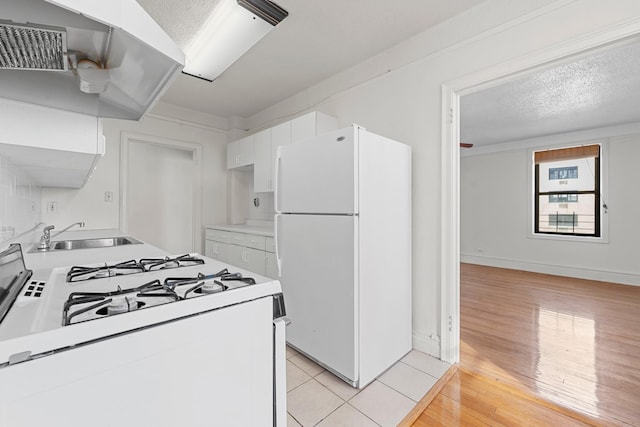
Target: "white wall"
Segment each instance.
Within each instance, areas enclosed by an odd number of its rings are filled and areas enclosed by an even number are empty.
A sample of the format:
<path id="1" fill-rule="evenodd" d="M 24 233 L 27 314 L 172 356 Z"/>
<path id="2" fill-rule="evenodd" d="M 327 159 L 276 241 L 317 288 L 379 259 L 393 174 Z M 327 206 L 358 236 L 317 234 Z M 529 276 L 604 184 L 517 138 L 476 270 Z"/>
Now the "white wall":
<path id="1" fill-rule="evenodd" d="M 7 242 L 14 237 L 31 229 L 39 223 L 41 216 L 40 207 L 41 187 L 29 184 L 29 178 L 24 173 L 4 158 L 0 156 L 0 248 L 3 248 L 2 242 Z"/>
<path id="2" fill-rule="evenodd" d="M 609 139 L 608 148 L 603 159 L 608 171 L 608 181 L 604 187 L 603 196 L 608 208 L 608 240 L 604 243 L 540 239 L 528 237 L 531 227 L 529 214 L 530 182 L 528 178 L 528 165 L 532 162 L 527 148 L 482 155 L 463 157 L 461 161 L 460 187 L 461 201 L 461 255 L 463 261 L 481 264 L 630 284 L 640 285 L 640 264 L 637 258 L 637 245 L 640 240 L 640 228 L 637 214 L 640 210 L 640 198 L 634 190 L 635 183 L 640 181 L 640 169 L 636 163 L 640 155 L 640 133 L 636 135 Z M 549 146 L 558 140 L 554 136 L 539 140 Z"/>
<path id="3" fill-rule="evenodd" d="M 228 184 L 229 200 L 227 220 L 231 224 L 242 224 L 249 220 L 273 221 L 275 213 L 273 193 L 257 193 L 253 192 L 254 184 L 254 180 L 253 166 L 228 171 Z M 254 198 L 259 198 L 259 207 L 254 205 Z"/>
<path id="4" fill-rule="evenodd" d="M 203 148 L 202 197 L 202 223 L 225 223 L 227 214 L 226 131 L 178 120 L 168 119 L 152 114 L 138 122 L 110 119 L 103 120 L 104 134 L 106 138 L 106 153 L 98 163 L 97 167 L 84 187 L 76 190 L 71 189 L 44 187 L 42 191 L 42 220 L 48 224 L 54 224 L 58 229 L 77 221 L 85 221 L 87 229 L 119 228 L 120 186 L 120 144 L 122 132 L 129 132 L 201 144 Z M 47 202 L 57 202 L 57 213 L 46 213 Z M 113 202 L 105 202 L 105 191 L 113 192 Z M 196 251 L 202 251 L 202 238 L 197 238 L 196 243 Z"/>
<path id="5" fill-rule="evenodd" d="M 440 203 L 443 184 L 441 177 L 441 88 L 442 84 L 563 43 L 640 16 L 640 2 L 629 0 L 602 2 L 598 0 L 558 1 L 528 1 L 488 0 L 477 7 L 407 41 L 249 118 L 252 127 L 257 128 L 266 124 L 272 125 L 286 117 L 310 110 L 318 110 L 337 117 L 342 125 L 357 123 L 374 132 L 413 145 L 413 347 L 435 355 L 439 354 L 440 317 L 441 233 Z"/>

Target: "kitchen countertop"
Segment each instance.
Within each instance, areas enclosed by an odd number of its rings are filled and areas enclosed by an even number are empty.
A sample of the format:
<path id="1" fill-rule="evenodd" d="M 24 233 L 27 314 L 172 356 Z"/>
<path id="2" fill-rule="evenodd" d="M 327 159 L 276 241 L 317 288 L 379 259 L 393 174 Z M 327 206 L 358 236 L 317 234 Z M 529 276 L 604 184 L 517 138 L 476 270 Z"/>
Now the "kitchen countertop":
<path id="1" fill-rule="evenodd" d="M 273 222 L 267 221 L 263 221 L 257 222 L 248 222 L 244 224 L 223 224 L 207 225 L 203 228 L 223 230 L 227 231 L 259 235 L 270 237 L 274 237 L 274 229 Z"/>
<path id="2" fill-rule="evenodd" d="M 63 266 L 82 265 L 107 262 L 118 262 L 147 257 L 159 257 L 168 255 L 167 252 L 147 243 L 123 245 L 110 247 L 67 250 L 60 250 L 41 252 L 30 252 L 37 242 L 27 243 L 22 244 L 26 268 L 34 270 L 34 279 L 45 280 L 52 268 Z M 74 240 L 94 238 L 129 236 L 116 229 L 100 229 L 98 230 L 74 230 L 65 232 L 52 238 L 52 242 L 64 240 Z"/>

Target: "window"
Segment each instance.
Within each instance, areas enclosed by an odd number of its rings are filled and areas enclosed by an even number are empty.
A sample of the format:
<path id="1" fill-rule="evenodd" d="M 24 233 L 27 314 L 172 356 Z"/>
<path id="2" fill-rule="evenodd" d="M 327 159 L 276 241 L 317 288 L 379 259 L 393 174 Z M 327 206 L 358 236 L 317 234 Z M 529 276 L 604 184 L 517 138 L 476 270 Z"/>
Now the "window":
<path id="1" fill-rule="evenodd" d="M 541 234 L 553 234 L 596 237 L 601 237 L 600 182 L 600 144 L 556 149 L 534 152 L 534 233 Z"/>
<path id="2" fill-rule="evenodd" d="M 549 203 L 577 203 L 578 201 L 578 194 L 550 194 L 549 197 Z"/>
<path id="3" fill-rule="evenodd" d="M 572 167 L 549 168 L 549 180 L 572 179 L 578 179 L 578 166 L 571 166 Z"/>

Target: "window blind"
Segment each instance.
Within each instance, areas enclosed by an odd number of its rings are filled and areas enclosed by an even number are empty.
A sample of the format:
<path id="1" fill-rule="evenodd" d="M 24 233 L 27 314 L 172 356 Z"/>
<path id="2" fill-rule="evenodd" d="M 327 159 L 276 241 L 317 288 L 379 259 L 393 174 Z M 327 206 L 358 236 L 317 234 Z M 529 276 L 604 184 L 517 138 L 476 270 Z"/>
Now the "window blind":
<path id="1" fill-rule="evenodd" d="M 590 145 L 575 147 L 548 150 L 535 152 L 534 159 L 535 164 L 538 164 L 546 162 L 551 162 L 569 160 L 581 159 L 595 157 L 599 157 L 600 147 L 597 143 L 593 145 Z"/>

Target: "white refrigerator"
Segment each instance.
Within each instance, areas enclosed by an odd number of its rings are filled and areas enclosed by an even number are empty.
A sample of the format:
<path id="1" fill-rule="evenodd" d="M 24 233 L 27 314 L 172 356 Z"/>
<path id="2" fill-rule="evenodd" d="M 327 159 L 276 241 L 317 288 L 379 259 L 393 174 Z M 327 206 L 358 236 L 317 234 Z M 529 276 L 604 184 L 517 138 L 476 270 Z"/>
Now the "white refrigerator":
<path id="1" fill-rule="evenodd" d="M 288 317 L 292 321 L 286 332 L 289 344 L 354 386 L 361 389 L 411 350 L 411 147 L 369 132 L 354 124 L 346 128 L 328 133 L 294 144 L 280 147 L 277 155 L 275 203 L 276 253 Z"/>

